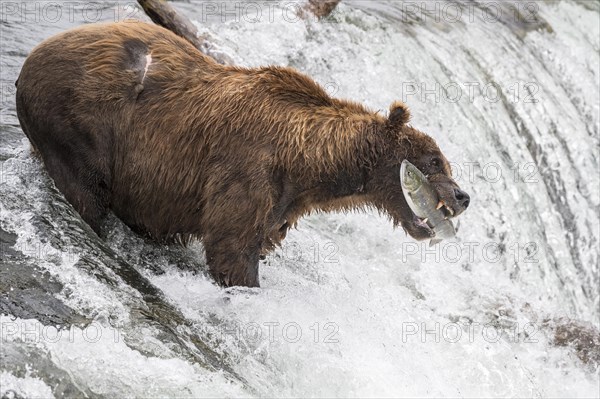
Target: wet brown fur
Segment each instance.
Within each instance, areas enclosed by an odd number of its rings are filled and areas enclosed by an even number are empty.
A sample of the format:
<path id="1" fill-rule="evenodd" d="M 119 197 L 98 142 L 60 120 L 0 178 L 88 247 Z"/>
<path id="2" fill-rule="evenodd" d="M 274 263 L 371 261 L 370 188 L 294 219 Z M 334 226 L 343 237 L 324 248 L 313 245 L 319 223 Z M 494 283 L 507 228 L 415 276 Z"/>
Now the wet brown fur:
<path id="1" fill-rule="evenodd" d="M 393 103 L 387 118 L 354 102 L 332 98 L 310 78 L 288 67 L 239 68 L 219 65 L 179 37 L 158 26 L 136 22 L 88 25 L 59 34 L 39 45 L 26 60 L 17 84 L 17 109 L 22 128 L 40 154 L 55 183 L 91 227 L 98 232 L 108 208 L 136 231 L 160 241 L 203 239 L 211 274 L 223 285 L 258 286 L 258 256 L 275 248 L 298 219 L 313 210 L 340 211 L 374 206 L 419 240 L 431 235 L 413 223 L 413 215 L 402 196 L 398 172 L 401 161 L 406 158 L 436 179 L 441 179 L 440 194 L 451 205 L 453 195 L 441 193 L 454 188 L 448 164 L 432 138 L 407 125 L 409 111 L 403 103 Z M 153 58 L 146 73 L 146 54 Z M 440 160 L 438 166 L 432 166 L 432 159 Z"/>

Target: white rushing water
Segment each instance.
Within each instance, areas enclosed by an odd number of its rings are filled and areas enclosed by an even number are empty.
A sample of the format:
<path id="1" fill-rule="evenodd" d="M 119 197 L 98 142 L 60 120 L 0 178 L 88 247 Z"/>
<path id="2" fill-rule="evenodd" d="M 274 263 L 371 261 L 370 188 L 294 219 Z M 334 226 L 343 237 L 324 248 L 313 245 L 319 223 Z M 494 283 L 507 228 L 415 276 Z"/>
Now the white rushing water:
<path id="1" fill-rule="evenodd" d="M 304 219 L 288 235 L 284 245 L 260 264 L 261 288 L 222 290 L 205 275 L 202 246 L 197 242 L 187 249 L 167 248 L 146 242 L 114 219 L 106 250 L 86 231 L 55 190 L 39 162 L 31 157 L 26 137 L 2 151 L 9 159 L 2 163 L 0 227 L 18 235 L 16 248 L 44 249 L 26 253 L 33 263 L 63 285 L 54 296 L 94 323 L 57 330 L 36 320 L 2 315 L 2 346 L 13 353 L 34 354 L 46 362 L 30 360 L 20 371 L 0 369 L 0 395 L 9 391 L 29 397 L 60 397 L 52 383 L 48 362 L 80 391 L 91 397 L 426 397 L 598 397 L 599 369 L 584 365 L 571 348 L 552 345 L 554 320 L 572 318 L 599 326 L 598 255 L 600 217 L 599 144 L 600 25 L 598 7 L 577 2 L 529 3 L 532 9 L 519 9 L 524 19 L 530 11 L 541 20 L 537 29 L 527 30 L 510 7 L 489 8 L 498 3 L 439 3 L 440 20 L 433 4 L 415 19 L 413 3 L 342 2 L 331 19 L 322 22 L 297 20 L 290 7 L 279 3 L 231 3 L 226 23 L 205 3 L 180 6 L 241 66 L 290 65 L 311 76 L 335 96 L 354 99 L 385 113 L 393 100 L 403 100 L 412 108 L 412 124 L 434 137 L 454 166 L 457 182 L 472 196 L 471 206 L 462 217 L 457 239 L 432 248 L 412 240 L 375 212 L 364 214 L 315 214 Z M 184 340 L 178 344 L 145 318 L 144 296 L 107 265 L 110 249 L 155 285 L 185 321 L 172 330 Z M 194 332 L 218 359 L 219 367 L 194 360 L 196 342 L 187 339 L 188 330 Z"/>

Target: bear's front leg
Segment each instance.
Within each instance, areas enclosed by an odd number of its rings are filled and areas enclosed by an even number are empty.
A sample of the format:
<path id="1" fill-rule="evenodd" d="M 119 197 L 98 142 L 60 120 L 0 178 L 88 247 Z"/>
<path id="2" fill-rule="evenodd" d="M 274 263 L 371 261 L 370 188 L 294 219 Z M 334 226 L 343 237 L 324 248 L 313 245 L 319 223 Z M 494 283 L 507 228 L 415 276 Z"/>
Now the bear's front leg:
<path id="1" fill-rule="evenodd" d="M 216 282 L 225 287 L 236 286 L 259 287 L 258 263 L 261 250 L 266 240 L 267 222 L 272 211 L 272 191 L 270 187 L 270 172 L 268 168 L 263 168 L 263 164 L 251 158 L 251 163 L 242 163 L 244 158 L 235 153 L 230 156 L 219 155 L 219 159 L 210 159 L 215 163 L 204 173 L 212 177 L 205 183 L 203 202 L 208 205 L 203 209 L 201 225 L 204 233 L 202 238 L 205 248 L 208 267 Z"/>
<path id="2" fill-rule="evenodd" d="M 258 265 L 261 248 L 260 242 L 255 239 L 255 237 L 248 239 L 232 232 L 231 236 L 223 237 L 213 237 L 205 238 L 204 243 L 207 261 L 210 273 L 219 285 L 226 287 L 236 286 L 259 287 L 259 280 Z"/>

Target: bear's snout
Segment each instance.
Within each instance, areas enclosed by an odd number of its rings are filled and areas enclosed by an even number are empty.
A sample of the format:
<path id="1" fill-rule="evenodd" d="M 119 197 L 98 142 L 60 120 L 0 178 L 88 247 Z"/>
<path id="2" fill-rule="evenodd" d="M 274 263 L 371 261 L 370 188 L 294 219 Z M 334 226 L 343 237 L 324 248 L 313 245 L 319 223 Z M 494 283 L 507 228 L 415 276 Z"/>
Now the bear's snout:
<path id="1" fill-rule="evenodd" d="M 459 215 L 466 210 L 470 203 L 470 195 L 460 188 L 453 179 L 442 174 L 437 174 L 429 178 L 430 182 L 437 193 L 440 204 L 440 208 L 446 217 L 452 218 Z"/>
<path id="2" fill-rule="evenodd" d="M 454 195 L 456 203 L 461 207 L 462 207 L 463 211 L 467 209 L 470 203 L 470 196 L 464 191 L 459 188 L 455 188 L 454 191 Z"/>

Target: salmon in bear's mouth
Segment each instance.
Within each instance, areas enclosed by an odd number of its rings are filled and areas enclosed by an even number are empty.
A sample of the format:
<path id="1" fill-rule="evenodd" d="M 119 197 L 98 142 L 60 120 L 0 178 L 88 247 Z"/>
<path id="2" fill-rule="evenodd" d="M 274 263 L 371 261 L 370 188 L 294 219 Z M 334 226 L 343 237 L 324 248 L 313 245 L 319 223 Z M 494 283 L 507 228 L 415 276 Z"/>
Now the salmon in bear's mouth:
<path id="1" fill-rule="evenodd" d="M 430 224 L 429 218 L 424 218 L 417 216 L 411 208 L 411 212 L 413 217 L 413 224 L 432 231 L 432 234 L 435 234 L 432 229 L 433 225 L 432 227 Z M 445 205 L 444 201 L 440 200 L 438 204 L 439 204 L 439 208 L 435 208 L 440 211 L 445 219 L 449 220 L 454 218 L 455 213 L 449 206 Z"/>
<path id="2" fill-rule="evenodd" d="M 447 205 L 446 199 L 442 197 L 443 193 L 450 190 L 445 190 L 441 193 L 437 186 L 431 183 L 428 178 L 416 167 L 407 160 L 403 160 L 400 171 L 401 185 L 405 199 L 413 215 L 412 223 L 421 229 L 431 237 L 435 237 L 437 242 L 442 239 L 447 238 L 451 238 L 456 235 L 456 231 L 450 219 L 458 213 L 453 208 Z"/>

